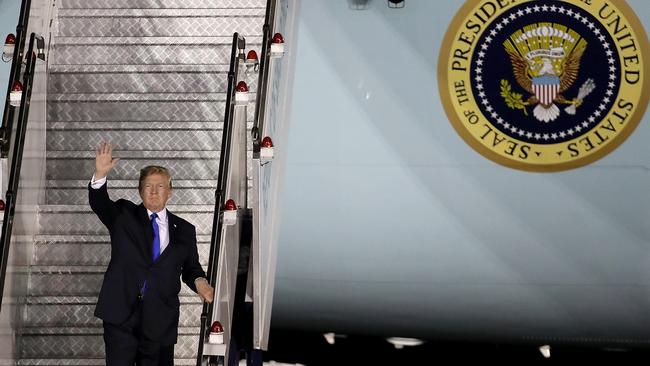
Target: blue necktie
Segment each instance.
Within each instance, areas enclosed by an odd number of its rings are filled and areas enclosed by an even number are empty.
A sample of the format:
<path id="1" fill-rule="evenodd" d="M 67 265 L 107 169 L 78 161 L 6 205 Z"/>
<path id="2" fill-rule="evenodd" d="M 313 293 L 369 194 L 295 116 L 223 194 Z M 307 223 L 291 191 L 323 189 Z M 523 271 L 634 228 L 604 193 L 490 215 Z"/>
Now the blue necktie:
<path id="1" fill-rule="evenodd" d="M 155 263 L 160 254 L 160 242 L 159 227 L 156 220 L 158 216 L 156 213 L 152 213 L 150 217 L 153 230 L 154 234 L 153 243 L 152 258 Z M 146 279 L 141 289 L 141 296 L 146 292 L 147 284 Z"/>
<path id="2" fill-rule="evenodd" d="M 152 257 L 153 261 L 156 261 L 160 254 L 160 242 L 159 227 L 156 218 L 159 216 L 155 213 L 152 213 L 150 217 L 153 230 L 154 234 L 153 245 L 153 252 L 152 250 L 153 255 Z"/>

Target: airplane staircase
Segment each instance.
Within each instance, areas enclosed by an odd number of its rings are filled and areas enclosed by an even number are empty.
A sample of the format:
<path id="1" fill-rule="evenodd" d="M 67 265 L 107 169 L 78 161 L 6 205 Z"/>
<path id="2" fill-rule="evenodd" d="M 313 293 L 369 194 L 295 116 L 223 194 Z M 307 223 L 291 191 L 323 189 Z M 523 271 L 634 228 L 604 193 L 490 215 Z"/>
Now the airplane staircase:
<path id="1" fill-rule="evenodd" d="M 54 23 L 53 49 L 49 58 L 45 205 L 39 206 L 38 219 L 40 230 L 34 244 L 33 258 L 28 275 L 28 294 L 24 301 L 23 324 L 19 337 L 19 365 L 104 365 L 104 350 L 101 321 L 93 316 L 96 299 L 110 254 L 107 232 L 88 207 L 86 188 L 94 168 L 94 149 L 103 139 L 114 144 L 114 155 L 122 159 L 107 179 L 112 198 L 126 198 L 138 202 L 137 179 L 139 168 L 154 163 L 168 167 L 173 175 L 174 194 L 168 209 L 196 225 L 201 264 L 207 267 L 221 149 L 232 36 L 236 31 L 245 36 L 248 49 L 260 49 L 266 3 L 262 0 L 61 0 Z M 178 343 L 175 348 L 175 363 L 182 366 L 196 363 L 202 305 L 196 294 L 184 287 L 180 293 L 181 306 Z M 252 121 L 254 92 L 243 120 Z M 251 90 L 255 90 L 255 75 L 250 75 L 247 81 Z"/>

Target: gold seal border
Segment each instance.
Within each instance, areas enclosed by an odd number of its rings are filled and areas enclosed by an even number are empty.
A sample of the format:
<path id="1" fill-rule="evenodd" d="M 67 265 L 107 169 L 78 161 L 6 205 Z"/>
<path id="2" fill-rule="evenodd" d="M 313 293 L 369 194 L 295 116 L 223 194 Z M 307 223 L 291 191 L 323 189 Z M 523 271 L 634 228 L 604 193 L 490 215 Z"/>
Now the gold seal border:
<path id="1" fill-rule="evenodd" d="M 604 157 L 620 146 L 633 133 L 645 114 L 650 96 L 650 44 L 645 29 L 633 9 L 623 0 L 611 3 L 625 18 L 632 28 L 645 63 L 641 68 L 644 77 L 635 111 L 629 116 L 629 120 L 621 131 L 615 135 L 611 142 L 591 153 L 563 163 L 547 164 L 533 164 L 503 157 L 478 141 L 465 127 L 461 116 L 454 107 L 448 71 L 450 53 L 458 32 L 467 20 L 471 10 L 487 0 L 467 0 L 455 14 L 447 29 L 439 52 L 437 74 L 439 93 L 445 113 L 455 130 L 467 144 L 486 158 L 501 165 L 520 170 L 532 172 L 557 172 L 573 169 L 587 165 Z M 561 1 L 578 7 L 585 8 L 570 1 Z M 485 28 L 477 36 L 477 40 L 484 33 Z M 526 0 L 519 4 L 524 4 L 533 0 Z M 617 57 L 622 58 L 617 48 Z"/>

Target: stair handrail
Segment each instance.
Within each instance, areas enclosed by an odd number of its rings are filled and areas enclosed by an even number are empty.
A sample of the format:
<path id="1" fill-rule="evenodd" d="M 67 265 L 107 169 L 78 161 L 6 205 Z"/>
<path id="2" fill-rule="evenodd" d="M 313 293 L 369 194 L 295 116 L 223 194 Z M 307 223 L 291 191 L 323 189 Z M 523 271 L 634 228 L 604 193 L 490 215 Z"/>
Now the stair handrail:
<path id="1" fill-rule="evenodd" d="M 254 121 L 253 127 L 251 131 L 253 146 L 253 158 L 259 158 L 260 148 L 262 136 L 261 135 L 264 131 L 264 125 L 267 91 L 269 72 L 268 68 L 270 60 L 270 47 L 272 39 L 272 29 L 275 19 L 276 0 L 267 0 L 265 20 L 263 27 L 262 47 L 261 51 L 255 110 Z"/>
<path id="2" fill-rule="evenodd" d="M 10 107 L 10 95 L 14 82 L 20 78 L 21 71 L 23 60 L 23 54 L 31 5 L 31 0 L 22 0 L 21 5 L 18 22 L 16 29 L 16 38 L 7 90 L 2 122 L 0 129 L 0 157 L 5 158 L 8 156 L 14 119 L 14 109 Z"/>
<path id="3" fill-rule="evenodd" d="M 38 38 L 40 42 L 44 42 L 43 37 L 32 32 L 30 37 L 25 70 L 23 74 L 23 90 L 18 115 L 15 139 L 13 145 L 13 150 L 10 161 L 8 188 L 6 194 L 6 204 L 0 237 L 0 301 L 3 296 L 12 230 L 15 212 L 17 190 L 18 190 L 27 127 L 34 75 L 35 65 L 37 56 L 34 52 L 34 43 Z"/>
<path id="4" fill-rule="evenodd" d="M 207 271 L 208 282 L 215 287 L 217 275 L 217 267 L 220 249 L 221 235 L 223 226 L 222 213 L 225 204 L 224 195 L 227 185 L 234 116 L 234 97 L 236 85 L 236 81 L 239 71 L 239 61 L 244 59 L 245 39 L 236 32 L 233 37 L 226 95 L 225 111 L 218 176 L 217 187 L 215 191 L 215 204 Z M 199 331 L 199 337 L 197 359 L 197 366 L 202 366 L 203 350 L 204 341 L 209 325 L 207 323 L 208 319 L 212 319 L 214 303 L 204 303 L 201 315 L 201 323 Z"/>

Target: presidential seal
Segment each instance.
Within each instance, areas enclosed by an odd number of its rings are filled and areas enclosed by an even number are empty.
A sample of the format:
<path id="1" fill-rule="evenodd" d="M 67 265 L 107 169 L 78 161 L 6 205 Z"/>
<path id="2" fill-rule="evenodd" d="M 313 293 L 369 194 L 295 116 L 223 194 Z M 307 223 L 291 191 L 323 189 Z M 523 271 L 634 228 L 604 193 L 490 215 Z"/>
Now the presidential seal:
<path id="1" fill-rule="evenodd" d="M 469 145 L 484 156 L 500 164 L 521 170 L 546 172 L 570 169 L 586 165 L 606 155 L 624 142 L 637 126 L 648 104 L 648 41 L 637 17 L 624 1 L 592 0 L 468 0 L 459 10 L 445 36 L 440 53 L 438 69 L 438 81 L 441 97 L 447 116 L 458 133 Z"/>

